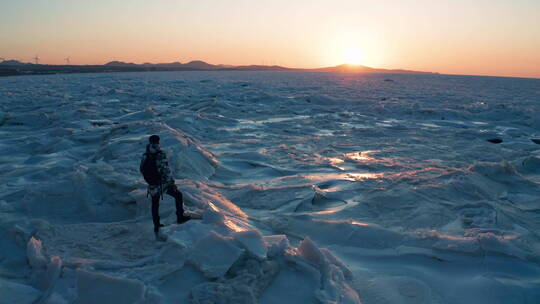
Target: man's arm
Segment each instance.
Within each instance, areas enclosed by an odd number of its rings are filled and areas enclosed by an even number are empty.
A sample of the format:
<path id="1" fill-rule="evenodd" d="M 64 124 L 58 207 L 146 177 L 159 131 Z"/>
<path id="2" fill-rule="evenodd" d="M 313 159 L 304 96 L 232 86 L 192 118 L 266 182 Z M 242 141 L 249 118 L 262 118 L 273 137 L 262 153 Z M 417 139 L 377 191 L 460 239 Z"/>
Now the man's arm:
<path id="1" fill-rule="evenodd" d="M 143 173 L 143 168 L 144 162 L 145 162 L 147 157 L 146 153 L 144 153 L 141 159 L 140 165 L 139 169 L 141 174 Z"/>

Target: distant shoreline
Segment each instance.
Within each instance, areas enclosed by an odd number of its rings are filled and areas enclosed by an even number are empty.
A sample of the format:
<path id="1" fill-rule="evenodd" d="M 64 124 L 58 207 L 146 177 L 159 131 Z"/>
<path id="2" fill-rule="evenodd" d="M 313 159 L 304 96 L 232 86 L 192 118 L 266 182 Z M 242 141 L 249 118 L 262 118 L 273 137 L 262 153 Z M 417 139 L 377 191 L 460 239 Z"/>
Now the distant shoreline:
<path id="1" fill-rule="evenodd" d="M 25 63 L 12 60 L 0 62 L 0 76 L 48 75 L 53 74 L 94 73 L 129 72 L 181 71 L 300 71 L 323 72 L 364 73 L 386 73 L 421 74 L 436 74 L 438 73 L 414 71 L 397 69 L 379 69 L 358 65 L 347 65 L 347 64 L 330 67 L 309 69 L 291 68 L 274 65 L 273 66 L 259 65 L 233 66 L 208 64 L 202 61 L 194 61 L 183 64 L 178 62 L 151 64 L 150 63 L 140 64 L 127 63 L 115 61 L 102 65 L 52 65 Z"/>
<path id="2" fill-rule="evenodd" d="M 26 66 L 4 64 L 0 63 L 0 77 L 43 75 L 72 74 L 111 73 L 134 72 L 164 72 L 187 71 L 236 71 L 240 72 L 245 71 L 271 71 L 294 72 L 316 72 L 339 73 L 374 74 L 416 74 L 439 75 L 455 76 L 478 77 L 511 78 L 540 80 L 540 77 L 509 76 L 503 75 L 482 75 L 460 74 L 451 74 L 432 72 L 427 72 L 403 70 L 376 69 L 360 66 L 368 69 L 364 70 L 352 70 L 340 69 L 340 66 L 327 68 L 304 69 L 298 68 L 289 68 L 277 66 L 249 66 L 225 67 L 210 69 L 179 67 L 158 67 L 137 65 L 132 67 L 124 66 L 90 65 L 46 65 L 24 64 Z"/>

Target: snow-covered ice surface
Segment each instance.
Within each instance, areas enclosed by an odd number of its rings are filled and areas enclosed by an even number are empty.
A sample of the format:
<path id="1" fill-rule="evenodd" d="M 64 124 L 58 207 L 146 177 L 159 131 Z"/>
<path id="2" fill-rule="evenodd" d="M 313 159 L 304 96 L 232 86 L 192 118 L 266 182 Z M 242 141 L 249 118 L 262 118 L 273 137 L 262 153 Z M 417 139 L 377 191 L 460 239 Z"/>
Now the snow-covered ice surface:
<path id="1" fill-rule="evenodd" d="M 540 138 L 540 80 L 466 76 L 257 72 L 162 72 L 142 73 L 35 76 L 0 78 L 0 303 L 306 303 L 540 303 L 540 146 L 531 140 Z M 172 198 L 166 197 L 160 206 L 167 242 L 154 241 L 146 189 L 137 168 L 149 134 L 160 134 L 188 210 L 202 214 L 202 219 L 176 226 Z M 500 145 L 486 141 L 495 138 L 504 140 Z"/>

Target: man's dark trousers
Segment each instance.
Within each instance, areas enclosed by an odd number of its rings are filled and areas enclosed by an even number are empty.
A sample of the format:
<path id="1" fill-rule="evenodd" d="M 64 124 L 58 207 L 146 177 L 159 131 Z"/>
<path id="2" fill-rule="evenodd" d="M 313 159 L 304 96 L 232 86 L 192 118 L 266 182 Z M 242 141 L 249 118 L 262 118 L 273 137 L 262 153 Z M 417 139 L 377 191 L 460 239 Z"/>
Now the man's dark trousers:
<path id="1" fill-rule="evenodd" d="M 176 185 L 172 185 L 167 188 L 165 193 L 175 198 L 176 209 L 177 221 L 182 217 L 184 212 L 183 205 L 183 196 L 181 192 L 177 189 Z M 158 194 L 152 197 L 152 215 L 154 226 L 154 232 L 158 232 L 160 227 L 159 206 L 160 196 L 159 192 Z"/>

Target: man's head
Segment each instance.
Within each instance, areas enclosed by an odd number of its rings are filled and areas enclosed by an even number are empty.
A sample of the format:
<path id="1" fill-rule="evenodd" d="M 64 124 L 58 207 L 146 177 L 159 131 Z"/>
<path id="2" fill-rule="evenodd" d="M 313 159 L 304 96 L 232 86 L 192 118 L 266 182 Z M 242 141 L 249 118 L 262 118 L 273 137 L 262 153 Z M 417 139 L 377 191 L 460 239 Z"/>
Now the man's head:
<path id="1" fill-rule="evenodd" d="M 152 144 L 159 144 L 160 140 L 160 137 L 157 135 L 153 135 L 149 137 L 149 143 Z"/>

